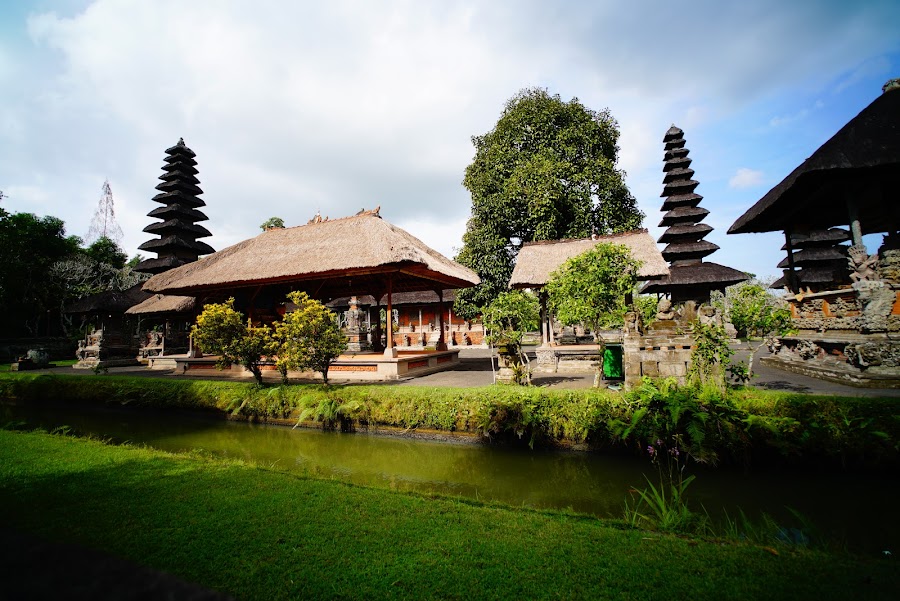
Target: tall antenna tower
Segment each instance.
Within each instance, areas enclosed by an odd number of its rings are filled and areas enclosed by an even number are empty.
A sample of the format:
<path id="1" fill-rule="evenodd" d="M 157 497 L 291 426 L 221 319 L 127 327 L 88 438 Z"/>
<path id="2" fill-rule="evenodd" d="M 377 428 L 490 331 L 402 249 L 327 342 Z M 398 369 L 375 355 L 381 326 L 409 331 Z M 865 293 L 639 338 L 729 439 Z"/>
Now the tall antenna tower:
<path id="1" fill-rule="evenodd" d="M 123 237 L 123 232 L 116 220 L 114 204 L 114 200 L 108 178 L 104 183 L 102 189 L 102 195 L 97 208 L 92 219 L 88 232 L 86 242 L 89 244 L 97 240 L 102 237 L 106 237 L 119 244 Z"/>

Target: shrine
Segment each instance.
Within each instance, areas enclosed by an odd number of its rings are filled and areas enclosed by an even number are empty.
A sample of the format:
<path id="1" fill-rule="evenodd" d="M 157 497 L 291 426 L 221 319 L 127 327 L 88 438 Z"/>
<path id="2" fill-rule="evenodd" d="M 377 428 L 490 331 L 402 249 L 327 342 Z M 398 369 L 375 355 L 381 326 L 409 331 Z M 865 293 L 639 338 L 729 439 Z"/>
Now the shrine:
<path id="1" fill-rule="evenodd" d="M 540 302 L 541 320 L 541 346 L 536 350 L 538 371 L 552 372 L 588 369 L 599 360 L 597 345 L 578 344 L 580 338 L 587 334 L 580 328 L 566 328 L 557 323 L 548 310 L 546 294 L 542 290 L 554 272 L 568 260 L 591 249 L 601 242 L 623 245 L 629 249 L 633 258 L 641 262 L 637 276 L 639 281 L 648 280 L 652 281 L 666 276 L 668 272 L 666 264 L 656 245 L 645 229 L 616 234 L 579 239 L 531 242 L 522 245 L 508 286 L 515 289 L 529 289 L 537 291 Z M 598 333 L 607 344 L 622 345 L 623 335 L 621 331 Z"/>
<path id="2" fill-rule="evenodd" d="M 484 346 L 484 326 L 477 320 L 464 320 L 453 311 L 453 304 L 456 298 L 456 290 L 450 289 L 443 291 L 441 299 L 435 291 L 429 291 L 398 293 L 393 296 L 393 312 L 392 316 L 394 344 L 398 349 L 410 349 L 421 350 L 438 345 L 440 336 L 439 327 L 442 310 L 444 314 L 444 338 L 448 348 L 476 346 Z M 381 313 L 383 298 L 377 301 L 372 296 L 358 297 L 345 297 L 334 299 L 326 303 L 327 307 L 337 312 L 349 333 L 353 327 L 351 317 L 355 299 L 360 323 L 359 328 L 368 333 L 366 343 L 375 350 L 384 349 L 383 334 L 380 315 L 376 324 L 376 315 Z"/>
<path id="3" fill-rule="evenodd" d="M 133 322 L 125 315 L 128 308 L 147 299 L 152 295 L 142 290 L 142 282 L 126 290 L 111 290 L 90 295 L 80 299 L 65 308 L 65 313 L 78 318 L 87 331 L 84 338 L 80 340 L 76 352 L 77 363 L 73 367 L 77 369 L 89 369 L 119 366 L 136 365 L 137 342 L 133 337 Z"/>
<path id="4" fill-rule="evenodd" d="M 728 234 L 779 231 L 784 232 L 786 257 L 779 265 L 785 275 L 775 284 L 787 290 L 795 335 L 782 337 L 772 342 L 773 355 L 761 361 L 778 368 L 851 385 L 879 387 L 900 387 L 900 208 L 896 188 L 900 172 L 900 80 L 894 78 L 885 85 L 881 94 L 731 225 Z M 877 252 L 870 255 L 862 236 L 884 234 Z"/>
<path id="5" fill-rule="evenodd" d="M 703 197 L 694 192 L 700 182 L 695 180 L 683 131 L 674 125 L 664 134 L 664 188 L 661 196 L 666 197 L 661 209 L 665 212 L 659 226 L 667 228 L 657 242 L 666 244 L 661 256 L 669 263 L 667 276 L 646 283 L 640 292 L 660 294 L 656 320 L 646 327 L 641 324 L 637 312 L 631 311 L 626 317 L 624 344 L 625 386 L 635 386 L 644 377 L 673 377 L 683 384 L 690 368 L 694 342 L 693 331 L 695 320 L 708 325 L 725 326 L 724 318 L 709 302 L 712 290 L 724 291 L 726 287 L 749 279 L 746 273 L 704 259 L 720 248 L 704 239 L 714 228 L 701 222 L 710 212 L 698 205 Z"/>

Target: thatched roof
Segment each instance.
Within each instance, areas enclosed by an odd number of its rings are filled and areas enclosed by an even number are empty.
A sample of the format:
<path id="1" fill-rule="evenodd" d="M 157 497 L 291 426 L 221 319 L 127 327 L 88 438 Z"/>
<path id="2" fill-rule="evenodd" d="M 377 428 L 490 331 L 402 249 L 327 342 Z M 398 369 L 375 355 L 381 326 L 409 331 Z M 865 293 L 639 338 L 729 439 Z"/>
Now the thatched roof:
<path id="1" fill-rule="evenodd" d="M 519 252 L 515 267 L 509 284 L 511 288 L 540 288 L 548 282 L 551 274 L 567 260 L 588 251 L 601 242 L 620 244 L 629 248 L 633 258 L 642 263 L 638 273 L 638 280 L 644 280 L 663 277 L 668 273 L 666 263 L 652 238 L 645 229 L 623 233 L 584 239 L 533 242 L 524 244 Z"/>
<path id="2" fill-rule="evenodd" d="M 68 314 L 86 314 L 99 313 L 118 314 L 125 313 L 127 309 L 143 301 L 152 295 L 142 290 L 143 283 L 139 283 L 125 290 L 113 290 L 105 291 L 84 297 L 74 302 L 65 308 L 64 312 Z"/>
<path id="3" fill-rule="evenodd" d="M 392 306 L 405 305 L 416 305 L 437 304 L 439 300 L 437 293 L 431 290 L 401 293 L 392 294 L 391 298 Z M 350 306 L 350 297 L 346 296 L 330 300 L 324 305 L 331 309 L 346 307 Z M 362 306 L 374 306 L 376 303 L 376 299 L 370 295 L 357 296 L 357 303 Z M 456 290 L 450 289 L 443 291 L 443 301 L 445 305 L 452 304 L 456 298 Z M 387 301 L 386 294 L 379 299 L 378 304 L 385 307 Z"/>
<path id="4" fill-rule="evenodd" d="M 170 313 L 184 313 L 192 311 L 197 303 L 194 297 L 154 294 L 144 301 L 128 309 L 125 313 L 133 315 L 141 314 L 139 315 Z"/>
<path id="5" fill-rule="evenodd" d="M 282 229 L 272 229 L 194 262 L 154 276 L 144 285 L 147 291 L 192 295 L 205 291 L 281 283 L 309 289 L 312 296 L 320 298 L 379 292 L 386 287 L 387 275 L 392 274 L 394 292 L 418 291 L 439 288 L 461 288 L 476 285 L 481 281 L 474 272 L 445 257 L 405 231 L 374 215 L 364 214 L 356 216 Z"/>
<path id="6" fill-rule="evenodd" d="M 850 233 L 846 230 L 838 228 L 833 228 L 826 230 L 818 230 L 806 232 L 796 232 L 791 234 L 791 243 L 794 249 L 812 247 L 825 247 L 834 245 L 851 239 Z M 784 244 L 780 250 L 787 250 L 787 244 Z"/>
<path id="7" fill-rule="evenodd" d="M 785 230 L 801 224 L 806 229 L 845 225 L 849 222 L 844 194 L 852 194 L 857 203 L 863 233 L 877 233 L 896 229 L 900 223 L 900 204 L 895 201 L 897 182 L 900 178 L 900 90 L 890 90 L 883 93 L 842 128 L 790 174 L 764 196 L 729 228 L 728 234 Z"/>
<path id="8" fill-rule="evenodd" d="M 642 289 L 641 293 L 672 293 L 674 298 L 678 296 L 679 289 L 722 290 L 726 287 L 750 279 L 746 273 L 711 262 L 703 262 L 694 265 L 680 266 L 669 266 L 669 276 L 663 280 L 647 282 Z"/>

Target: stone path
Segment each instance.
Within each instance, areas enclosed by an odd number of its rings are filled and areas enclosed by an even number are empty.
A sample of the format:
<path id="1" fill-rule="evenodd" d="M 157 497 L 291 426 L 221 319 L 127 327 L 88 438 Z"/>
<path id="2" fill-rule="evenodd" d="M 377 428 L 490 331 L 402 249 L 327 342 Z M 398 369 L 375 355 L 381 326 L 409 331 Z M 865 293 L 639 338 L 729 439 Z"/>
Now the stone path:
<path id="1" fill-rule="evenodd" d="M 789 391 L 813 394 L 877 397 L 900 397 L 900 389 L 866 389 L 826 381 L 784 371 L 763 365 L 759 358 L 770 354 L 764 346 L 754 357 L 754 376 L 750 386 L 764 389 Z M 418 377 L 377 383 L 383 385 L 438 387 L 474 387 L 491 385 L 494 381 L 490 349 L 467 348 L 460 350 L 460 365 L 454 369 Z M 553 374 L 534 373 L 533 384 L 537 386 L 561 389 L 577 389 L 590 388 L 593 384 L 593 372 L 567 373 Z M 159 377 L 172 374 L 169 370 L 149 370 L 139 366 L 131 367 L 109 368 L 108 374 L 147 377 Z M 172 377 L 194 379 L 251 380 L 250 375 L 238 376 L 225 372 L 209 370 L 197 375 L 183 375 Z M 89 370 L 77 370 L 65 367 L 35 371 L 31 373 L 61 373 L 88 376 L 95 375 Z M 731 358 L 733 362 L 742 361 L 746 364 L 749 353 L 745 344 L 735 345 L 736 354 Z M 279 379 L 277 372 L 264 372 L 265 382 L 277 383 Z M 331 383 L 356 385 L 369 383 L 353 381 L 343 381 L 333 375 Z M 534 361 L 534 350 L 528 353 Z"/>

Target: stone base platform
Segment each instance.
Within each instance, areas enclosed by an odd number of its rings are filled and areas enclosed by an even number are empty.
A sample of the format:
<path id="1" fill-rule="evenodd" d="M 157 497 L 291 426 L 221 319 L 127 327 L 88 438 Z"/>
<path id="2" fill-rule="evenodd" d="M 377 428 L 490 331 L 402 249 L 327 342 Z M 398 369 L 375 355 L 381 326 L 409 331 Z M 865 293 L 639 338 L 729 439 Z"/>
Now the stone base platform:
<path id="1" fill-rule="evenodd" d="M 381 353 L 350 353 L 342 355 L 330 366 L 329 373 L 329 380 L 376 381 L 387 381 L 429 374 L 453 368 L 459 364 L 459 350 L 449 350 L 447 351 L 399 351 L 396 358 L 386 357 Z M 174 361 L 175 375 L 191 374 L 195 375 L 204 371 L 215 370 L 216 357 L 190 358 L 186 356 L 168 356 L 159 358 L 150 364 L 150 368 L 161 369 L 170 369 L 169 364 Z M 322 379 L 321 373 L 292 371 L 288 373 L 288 378 Z M 251 373 L 239 365 L 233 365 L 227 371 L 235 375 L 251 377 Z M 276 369 L 273 364 L 263 365 L 263 371 L 272 371 Z"/>
<path id="2" fill-rule="evenodd" d="M 855 369 L 849 366 L 837 364 L 827 364 L 819 362 L 797 360 L 793 360 L 776 356 L 760 358 L 760 360 L 764 365 L 785 371 L 846 385 L 863 388 L 900 388 L 900 372 L 892 374 L 888 373 L 877 373 Z"/>
<path id="3" fill-rule="evenodd" d="M 127 367 L 140 365 L 136 358 L 121 358 L 96 360 L 96 358 L 87 358 L 79 361 L 71 367 L 75 369 L 105 369 L 115 367 Z"/>
<path id="4" fill-rule="evenodd" d="M 594 343 L 589 345 L 567 345 L 540 347 L 536 348 L 536 364 L 534 371 L 541 373 L 580 372 L 587 372 L 596 371 L 601 360 L 599 346 Z"/>

